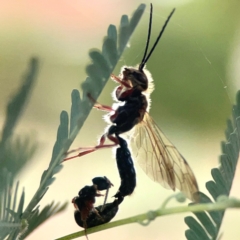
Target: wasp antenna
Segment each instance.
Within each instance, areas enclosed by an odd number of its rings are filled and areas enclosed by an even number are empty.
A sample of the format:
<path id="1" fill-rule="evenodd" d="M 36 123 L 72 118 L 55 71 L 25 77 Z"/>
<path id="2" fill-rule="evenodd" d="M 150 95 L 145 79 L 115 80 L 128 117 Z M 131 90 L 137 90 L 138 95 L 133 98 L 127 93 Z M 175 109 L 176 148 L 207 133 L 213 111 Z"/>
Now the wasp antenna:
<path id="1" fill-rule="evenodd" d="M 140 65 L 139 66 L 139 70 L 141 71 L 144 67 L 146 60 L 145 62 L 145 58 L 147 54 L 149 44 L 151 35 L 152 22 L 152 18 L 153 6 L 151 2 L 150 7 L 150 17 L 149 22 L 148 33 L 146 45 L 144 54 Z"/>
<path id="2" fill-rule="evenodd" d="M 144 66 L 150 57 L 155 48 L 159 41 L 168 23 L 172 16 L 175 11 L 175 8 L 174 8 L 168 17 L 163 26 L 153 46 L 148 55 L 145 59 L 141 64 L 143 66 Z"/>
<path id="3" fill-rule="evenodd" d="M 104 209 L 107 201 L 109 190 L 110 186 L 106 191 L 105 198 L 104 197 L 104 202 L 101 208 L 101 213 Z"/>

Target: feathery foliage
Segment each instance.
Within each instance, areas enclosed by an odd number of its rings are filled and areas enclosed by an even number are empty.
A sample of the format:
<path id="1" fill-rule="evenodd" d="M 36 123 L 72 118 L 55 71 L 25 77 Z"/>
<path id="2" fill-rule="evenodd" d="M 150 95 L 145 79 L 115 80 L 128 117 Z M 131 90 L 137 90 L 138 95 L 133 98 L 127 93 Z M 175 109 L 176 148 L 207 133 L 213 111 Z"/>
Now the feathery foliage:
<path id="1" fill-rule="evenodd" d="M 31 58 L 29 69 L 23 78 L 23 83 L 19 90 L 11 99 L 7 106 L 6 117 L 2 132 L 2 137 L 0 143 L 0 166 L 1 164 L 0 173 L 0 239 L 20 239 L 26 236 L 44 221 L 51 216 L 66 208 L 66 204 L 61 205 L 52 203 L 46 207 L 39 213 L 38 207 L 29 213 L 28 218 L 24 220 L 23 216 L 25 199 L 25 193 L 24 188 L 19 194 L 19 181 L 15 182 L 15 178 L 17 174 L 32 157 L 35 152 L 37 145 L 30 137 L 20 137 L 13 133 L 21 116 L 21 115 L 26 107 L 27 101 L 30 97 L 32 89 L 36 80 L 38 68 L 38 60 L 35 58 Z"/>
<path id="2" fill-rule="evenodd" d="M 222 195 L 229 196 L 232 185 L 239 156 L 240 132 L 240 90 L 237 94 L 237 98 L 236 105 L 233 106 L 232 113 L 232 117 L 233 121 L 229 120 L 227 122 L 227 129 L 225 132 L 226 138 L 226 142 L 221 143 L 222 150 L 222 154 L 219 159 L 220 167 L 211 169 L 211 173 L 213 180 L 206 182 L 206 187 L 212 198 L 212 199 L 208 196 L 201 192 L 198 193 L 199 197 L 199 203 L 211 203 L 216 201 L 220 199 Z M 215 211 L 195 213 L 194 214 L 197 220 L 191 216 L 185 217 L 185 222 L 189 228 L 185 233 L 186 238 L 189 240 L 196 240 L 200 239 L 209 240 L 216 240 L 219 236 L 219 232 L 222 222 L 224 216 L 225 210 L 220 211 Z"/>
<path id="3" fill-rule="evenodd" d="M 39 186 L 30 202 L 24 209 L 25 199 L 25 189 L 19 190 L 19 183 L 15 178 L 16 174 L 22 169 L 27 162 L 31 160 L 37 145 L 29 137 L 22 138 L 15 136 L 14 131 L 29 98 L 35 82 L 38 70 L 38 60 L 34 58 L 30 61 L 29 71 L 24 76 L 22 86 L 7 105 L 6 118 L 2 131 L 2 135 L 0 145 L 0 239 L 23 239 L 47 219 L 65 209 L 66 204 L 52 203 L 39 210 L 39 203 L 55 179 L 54 175 L 58 173 L 63 168 L 62 161 L 71 144 L 74 140 L 91 110 L 93 104 L 88 99 L 87 94 L 90 92 L 94 99 L 97 99 L 114 69 L 145 9 L 145 5 L 141 4 L 135 12 L 130 20 L 126 15 L 122 16 L 118 32 L 114 25 L 110 25 L 108 29 L 107 34 L 103 41 L 102 50 L 93 50 L 89 53 L 92 63 L 85 68 L 88 76 L 82 85 L 83 94 L 81 98 L 79 91 L 74 89 L 71 96 L 72 102 L 70 117 L 65 110 L 60 115 L 60 122 L 57 133 L 56 141 L 54 145 L 48 168 L 42 174 Z M 235 172 L 239 154 L 240 132 L 240 92 L 237 93 L 237 104 L 233 106 L 233 121 L 228 120 L 226 135 L 227 142 L 222 144 L 222 150 L 223 154 L 220 157 L 220 166 L 211 170 L 213 180 L 206 182 L 206 187 L 212 197 L 209 197 L 203 193 L 198 192 L 199 203 L 184 207 L 170 208 L 166 208 L 168 200 L 157 210 L 94 228 L 88 229 L 88 234 L 95 231 L 134 222 L 144 225 L 148 224 L 158 216 L 178 213 L 182 212 L 191 211 L 195 214 L 196 219 L 189 216 L 184 219 L 189 228 L 185 233 L 187 239 L 192 240 L 202 239 L 211 240 L 218 238 L 226 207 L 239 207 L 239 200 L 222 198 L 222 195 L 229 196 Z M 84 231 L 74 235 L 73 234 L 60 239 L 70 239 L 84 235 Z"/>
<path id="4" fill-rule="evenodd" d="M 6 168 L 14 175 L 18 173 L 25 164 L 32 156 L 36 148 L 36 144 L 32 144 L 30 139 L 26 138 L 25 140 L 13 138 L 14 130 L 23 112 L 28 100 L 30 97 L 32 89 L 35 83 L 38 69 L 38 63 L 37 59 L 33 58 L 30 62 L 29 70 L 23 77 L 23 83 L 21 87 L 17 93 L 13 95 L 6 108 L 6 118 L 1 132 L 0 149 L 0 159 L 1 169 Z M 0 189 L 2 187 L 0 178 Z"/>
<path id="5" fill-rule="evenodd" d="M 199 199 L 199 203 L 192 203 L 187 206 L 182 206 L 167 208 L 167 205 L 171 199 L 175 198 L 180 203 L 184 202 L 186 198 L 181 193 L 173 195 L 166 199 L 160 207 L 156 210 L 116 221 L 106 224 L 91 228 L 87 230 L 88 235 L 96 232 L 131 223 L 138 223 L 144 226 L 149 225 L 151 221 L 155 220 L 158 217 L 172 214 L 188 212 L 193 212 L 197 219 L 190 216 L 185 218 L 185 222 L 189 228 L 185 233 L 187 240 L 213 240 L 218 239 L 220 226 L 221 226 L 225 211 L 228 208 L 240 208 L 240 199 L 230 198 L 228 197 L 230 192 L 235 172 L 239 154 L 240 132 L 240 90 L 237 94 L 237 104 L 233 106 L 233 121 L 228 120 L 226 134 L 227 142 L 222 144 L 222 151 L 223 153 L 220 157 L 220 164 L 219 168 L 213 168 L 211 171 L 213 180 L 207 182 L 206 186 L 212 198 L 212 199 L 203 193 L 199 192 L 195 195 Z M 74 239 L 85 235 L 85 231 L 81 231 L 56 239 L 57 240 L 65 240 Z"/>
<path id="6" fill-rule="evenodd" d="M 130 21 L 126 20 L 128 18 L 125 14 L 122 18 L 120 28 L 120 36 L 123 31 L 122 29 L 127 29 L 125 38 L 120 38 L 117 48 L 117 34 L 116 27 L 112 25 L 109 26 L 108 31 L 108 36 L 104 39 L 103 48 L 103 52 L 95 51 L 89 52 L 93 63 L 86 67 L 86 72 L 90 75 L 82 85 L 83 91 L 83 97 L 81 100 L 79 91 L 75 89 L 72 92 L 72 102 L 70 118 L 70 127 L 68 130 L 69 120 L 68 113 L 64 110 L 60 116 L 60 124 L 58 129 L 57 138 L 54 146 L 51 160 L 48 169 L 43 172 L 41 179 L 40 185 L 34 196 L 23 213 L 23 219 L 27 218 L 31 212 L 36 206 L 48 189 L 49 185 L 55 180 L 54 175 L 62 169 L 62 161 L 66 153 L 79 131 L 87 117 L 93 105 L 87 98 L 87 93 L 90 92 L 94 94 L 93 96 L 97 98 L 107 81 L 122 53 L 132 33 L 140 19 L 146 6 L 142 4 L 134 13 Z"/>
<path id="7" fill-rule="evenodd" d="M 30 160 L 34 153 L 36 148 L 36 144 L 31 142 L 28 138 L 24 139 L 15 137 L 13 133 L 19 119 L 26 105 L 35 82 L 38 69 L 38 60 L 34 58 L 31 60 L 29 70 L 24 79 L 22 87 L 9 103 L 7 107 L 7 114 L 2 133 L 2 137 L 0 143 L 0 162 L 1 166 L 0 171 L 0 239 L 23 239 L 42 223 L 51 216 L 65 209 L 66 203 L 62 205 L 52 203 L 44 207 L 42 211 L 39 211 L 39 202 L 45 194 L 50 186 L 55 180 L 54 175 L 58 173 L 63 167 L 61 163 L 72 142 L 75 138 L 87 117 L 92 107 L 92 105 L 86 96 L 89 91 L 96 99 L 105 85 L 124 50 L 129 39 L 140 19 L 145 8 L 145 4 L 141 4 L 135 12 L 130 20 L 126 15 L 122 16 L 118 35 L 115 25 L 110 25 L 106 36 L 103 43 L 102 52 L 98 51 L 90 51 L 90 55 L 92 62 L 86 69 L 89 76 L 83 84 L 83 96 L 81 100 L 79 90 L 72 90 L 72 105 L 71 107 L 70 120 L 67 112 L 63 110 L 60 116 L 60 123 L 58 128 L 56 141 L 53 148 L 52 155 L 48 168 L 42 174 L 39 186 L 33 197 L 24 210 L 25 196 L 23 189 L 20 198 L 18 197 L 19 191 L 19 182 L 14 184 L 16 174 L 23 168 L 26 162 Z"/>

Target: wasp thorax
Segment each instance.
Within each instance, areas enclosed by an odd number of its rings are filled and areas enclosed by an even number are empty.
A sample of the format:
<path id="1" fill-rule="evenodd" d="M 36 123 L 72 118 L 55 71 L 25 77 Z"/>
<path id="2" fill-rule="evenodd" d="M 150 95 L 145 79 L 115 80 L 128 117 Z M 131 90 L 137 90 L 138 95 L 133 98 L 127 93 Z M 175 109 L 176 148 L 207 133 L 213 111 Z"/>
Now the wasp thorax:
<path id="1" fill-rule="evenodd" d="M 143 71 L 133 68 L 124 68 L 123 75 L 123 81 L 126 81 L 131 84 L 132 87 L 139 90 L 140 91 L 144 91 L 148 89 L 148 81 L 147 77 Z"/>
<path id="2" fill-rule="evenodd" d="M 83 198 L 85 198 L 90 196 L 92 196 L 90 197 L 95 196 L 96 192 L 96 189 L 94 187 L 90 186 L 85 186 L 84 188 L 79 191 L 78 195 Z"/>

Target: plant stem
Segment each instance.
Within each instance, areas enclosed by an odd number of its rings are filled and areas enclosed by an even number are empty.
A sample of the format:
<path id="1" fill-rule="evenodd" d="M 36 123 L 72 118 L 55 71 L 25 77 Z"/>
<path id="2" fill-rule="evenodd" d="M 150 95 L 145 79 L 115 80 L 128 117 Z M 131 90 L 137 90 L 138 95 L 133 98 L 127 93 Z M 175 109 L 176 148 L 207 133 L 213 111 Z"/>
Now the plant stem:
<path id="1" fill-rule="evenodd" d="M 99 225 L 99 226 L 88 229 L 87 230 L 87 234 L 89 234 L 97 232 L 103 230 L 108 229 L 119 226 L 132 223 L 138 223 L 142 225 L 147 225 L 153 220 L 157 217 L 179 213 L 193 212 L 214 211 L 224 210 L 228 208 L 240 208 L 240 200 L 233 198 L 226 198 L 221 201 L 215 202 L 217 203 L 199 204 L 187 206 L 183 206 L 170 208 L 162 208 L 142 214 L 132 217 L 127 218 L 109 223 L 107 224 Z M 64 237 L 58 238 L 55 240 L 68 240 L 83 236 L 85 235 L 85 231 L 81 231 L 66 236 Z"/>

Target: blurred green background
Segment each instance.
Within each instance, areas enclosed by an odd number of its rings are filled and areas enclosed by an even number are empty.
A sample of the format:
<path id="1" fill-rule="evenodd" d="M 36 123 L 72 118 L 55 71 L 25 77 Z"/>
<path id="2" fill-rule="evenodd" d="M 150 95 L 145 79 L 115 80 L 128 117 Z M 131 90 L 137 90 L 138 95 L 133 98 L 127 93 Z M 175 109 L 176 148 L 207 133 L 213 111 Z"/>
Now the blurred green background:
<path id="1" fill-rule="evenodd" d="M 226 120 L 231 114 L 231 106 L 235 99 L 235 95 L 240 86 L 238 78 L 239 40 L 239 12 L 240 2 L 236 0 L 166 1 L 152 1 L 154 7 L 152 41 L 155 39 L 165 20 L 173 7 L 177 9 L 160 42 L 148 63 L 147 68 L 152 74 L 156 90 L 151 94 L 152 103 L 151 114 L 159 126 L 184 155 L 197 176 L 201 190 L 205 191 L 204 183 L 210 179 L 210 168 L 217 166 L 220 152 L 220 140 L 223 140 Z M 70 95 L 73 88 L 78 88 L 86 78 L 85 67 L 89 63 L 88 52 L 90 48 L 101 48 L 102 40 L 110 23 L 118 26 L 121 15 L 125 14 L 130 15 L 142 1 L 130 1 L 125 0 L 117 1 L 106 0 L 78 1 L 36 1 L 25 0 L 21 1 L 0 1 L 0 98 L 1 124 L 4 120 L 5 106 L 7 101 L 20 84 L 20 77 L 24 71 L 31 56 L 38 56 L 41 62 L 37 85 L 17 130 L 21 134 L 36 135 L 39 143 L 39 149 L 34 162 L 28 165 L 26 169 L 19 177 L 23 186 L 25 186 L 27 198 L 31 198 L 37 188 L 42 171 L 46 168 L 50 159 L 58 125 L 60 110 L 70 110 Z M 112 151 L 108 149 L 65 164 L 65 168 L 57 176 L 57 180 L 51 187 L 41 203 L 43 206 L 53 200 L 60 201 L 70 201 L 84 185 L 91 184 L 91 179 L 98 175 L 107 175 L 115 185 L 112 196 L 120 185 Z M 136 225 L 125 226 L 99 233 L 90 236 L 91 240 L 98 239 L 136 239 L 185 239 L 184 234 L 186 227 L 183 220 L 183 214 L 156 219 L 148 228 Z M 134 194 L 125 201 L 116 219 L 158 208 L 163 200 L 172 193 L 153 183 L 136 165 L 138 173 L 138 186 Z M 136 66 L 142 58 L 146 39 L 149 15 L 149 1 L 145 1 L 147 8 L 130 42 L 130 48 L 126 49 L 113 74 L 118 74 L 123 65 Z M 79 230 L 73 219 L 73 208 L 70 204 L 66 212 L 47 222 L 27 239 L 53 239 Z M 91 113 L 73 147 L 94 145 L 106 126 L 102 118 L 102 112 L 96 110 Z M 240 217 L 237 211 L 228 211 L 222 229 L 224 234 L 222 239 L 239 239 L 240 229 L 233 222 Z M 109 81 L 100 98 L 100 102 L 111 105 L 112 101 L 111 94 L 116 84 Z M 232 192 L 232 196 L 239 196 L 240 192 L 236 184 L 239 177 L 239 168 Z"/>

